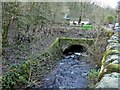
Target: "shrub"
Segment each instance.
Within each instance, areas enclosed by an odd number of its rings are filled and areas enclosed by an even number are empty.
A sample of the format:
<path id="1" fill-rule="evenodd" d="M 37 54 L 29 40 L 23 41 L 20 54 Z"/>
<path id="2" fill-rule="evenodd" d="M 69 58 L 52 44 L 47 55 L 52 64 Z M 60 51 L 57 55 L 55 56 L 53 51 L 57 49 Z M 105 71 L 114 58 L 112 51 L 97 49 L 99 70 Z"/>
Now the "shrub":
<path id="1" fill-rule="evenodd" d="M 108 23 L 113 23 L 115 19 L 115 17 L 113 16 L 108 16 L 107 19 L 108 19 Z"/>
<path id="2" fill-rule="evenodd" d="M 21 65 L 17 65 L 15 64 L 11 65 L 8 67 L 8 71 L 7 72 L 3 74 L 2 81 L 2 90 L 8 90 L 8 89 L 12 90 L 16 89 L 15 90 L 22 87 L 25 87 L 23 86 L 28 84 L 29 75 L 30 71 L 30 63 L 27 61 L 25 62 Z"/>
<path id="3" fill-rule="evenodd" d="M 98 76 L 100 69 L 96 70 L 97 69 L 91 69 L 88 75 L 88 81 L 89 79 L 92 83 L 88 86 L 91 88 L 94 88 L 96 83 L 97 83 L 98 79 Z"/>

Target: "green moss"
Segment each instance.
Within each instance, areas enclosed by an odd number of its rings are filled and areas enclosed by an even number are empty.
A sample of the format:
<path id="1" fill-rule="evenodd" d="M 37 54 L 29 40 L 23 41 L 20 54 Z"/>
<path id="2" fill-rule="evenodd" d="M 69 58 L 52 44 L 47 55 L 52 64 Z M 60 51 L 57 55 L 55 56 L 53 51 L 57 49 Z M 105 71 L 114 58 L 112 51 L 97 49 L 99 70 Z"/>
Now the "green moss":
<path id="1" fill-rule="evenodd" d="M 120 73 L 120 65 L 118 64 L 113 64 L 111 63 L 106 66 L 104 67 L 106 68 L 108 73 L 116 72 Z"/>
<path id="2" fill-rule="evenodd" d="M 60 42 L 60 38 L 56 38 L 56 39 L 51 46 L 50 45 L 49 51 L 52 57 L 52 59 L 57 60 L 61 58 L 62 56 L 62 48 Z"/>
<path id="3" fill-rule="evenodd" d="M 109 50 L 105 52 L 104 56 L 103 56 L 101 69 L 98 76 L 98 80 L 100 80 L 104 74 L 110 72 L 108 73 L 113 72 L 115 71 L 118 72 L 120 71 L 120 65 L 118 64 L 106 63 L 107 64 L 104 63 L 108 55 L 115 54 L 119 54 L 120 52 L 119 50 L 115 50 L 109 49 Z M 105 68 L 107 70 L 108 71 L 104 72 Z"/>
<path id="4" fill-rule="evenodd" d="M 110 63 L 104 64 L 105 61 L 108 55 L 115 54 L 119 54 L 120 52 L 119 50 L 114 50 L 108 49 L 110 50 L 106 51 L 102 60 L 102 64 L 101 69 L 98 76 L 98 80 L 100 80 L 105 73 L 117 72 L 119 72 L 120 70 L 120 65 L 118 64 L 114 64 Z M 104 71 L 104 70 L 108 70 L 105 72 Z"/>
<path id="5" fill-rule="evenodd" d="M 59 43 L 59 38 L 56 38 L 54 42 L 51 44 L 50 48 L 52 48 L 57 45 L 59 45 L 60 41 Z"/>
<path id="6" fill-rule="evenodd" d="M 84 46 L 88 45 L 92 45 L 94 43 L 94 39 L 90 39 L 82 38 L 77 39 L 79 38 L 73 38 L 61 37 L 60 39 L 60 43 L 63 45 L 67 45 L 65 46 L 69 45 L 67 46 L 74 44 L 79 44 Z"/>
<path id="7" fill-rule="evenodd" d="M 113 72 L 117 72 L 120 73 L 120 65 L 119 64 L 115 64 L 109 63 L 108 65 L 104 66 L 103 65 L 100 71 L 98 76 L 98 80 L 100 80 L 103 76 L 104 74 L 108 74 Z"/>
<path id="8" fill-rule="evenodd" d="M 116 52 L 116 54 L 120 53 L 120 51 L 118 50 L 114 50 L 108 49 L 110 50 L 106 51 L 103 57 L 102 61 L 102 65 L 104 65 L 104 63 L 108 55 L 115 54 Z"/>
<path id="9" fill-rule="evenodd" d="M 118 64 L 107 63 L 105 64 L 106 59 L 108 56 L 109 55 L 116 54 L 120 54 L 120 50 L 113 50 L 110 48 L 109 50 L 105 52 L 103 58 L 101 62 L 102 62 L 101 70 L 100 71 L 98 77 L 98 81 L 102 78 L 104 74 L 115 72 L 118 72 L 119 74 L 120 70 L 120 65 Z M 110 37 L 114 34 L 114 35 L 119 36 L 118 32 L 117 34 L 116 32 L 115 35 L 113 31 L 109 30 L 108 31 L 105 27 L 103 31 L 107 34 L 106 35 L 109 37 Z"/>

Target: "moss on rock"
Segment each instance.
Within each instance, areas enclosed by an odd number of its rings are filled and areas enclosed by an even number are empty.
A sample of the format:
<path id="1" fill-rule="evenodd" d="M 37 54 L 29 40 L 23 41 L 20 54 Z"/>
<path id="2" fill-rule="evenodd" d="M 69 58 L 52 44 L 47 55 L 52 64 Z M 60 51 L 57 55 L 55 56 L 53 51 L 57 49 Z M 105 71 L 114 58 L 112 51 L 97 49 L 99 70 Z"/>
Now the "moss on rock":
<path id="1" fill-rule="evenodd" d="M 109 63 L 108 65 L 104 66 L 103 65 L 100 71 L 98 76 L 98 80 L 99 80 L 104 76 L 102 75 L 110 73 L 115 72 L 120 73 L 120 65 L 119 64 L 115 64 Z"/>
<path id="2" fill-rule="evenodd" d="M 104 54 L 103 58 L 101 62 L 102 64 L 101 69 L 98 76 L 98 80 L 100 80 L 103 76 L 104 74 L 113 73 L 111 72 L 116 72 L 120 73 L 120 64 L 118 63 L 111 63 L 117 59 L 113 60 L 107 61 L 107 58 L 111 55 L 120 55 L 120 50 L 116 49 L 109 48 L 108 50 L 107 48 L 107 50 Z M 115 34 L 115 36 L 118 36 L 118 34 Z M 112 43 L 111 41 L 110 44 Z M 116 41 L 117 41 L 117 40 L 116 39 Z M 112 59 L 112 58 L 111 57 L 111 59 Z"/>
<path id="3" fill-rule="evenodd" d="M 109 49 L 110 50 L 106 51 L 103 57 L 102 61 L 102 65 L 104 65 L 104 63 L 108 55 L 116 54 L 120 54 L 120 51 L 119 50 L 115 50 Z"/>
<path id="4" fill-rule="evenodd" d="M 116 72 L 120 73 L 120 65 L 118 64 L 113 64 L 111 63 L 109 64 L 104 68 L 108 70 L 106 72 L 110 73 L 115 72 Z"/>

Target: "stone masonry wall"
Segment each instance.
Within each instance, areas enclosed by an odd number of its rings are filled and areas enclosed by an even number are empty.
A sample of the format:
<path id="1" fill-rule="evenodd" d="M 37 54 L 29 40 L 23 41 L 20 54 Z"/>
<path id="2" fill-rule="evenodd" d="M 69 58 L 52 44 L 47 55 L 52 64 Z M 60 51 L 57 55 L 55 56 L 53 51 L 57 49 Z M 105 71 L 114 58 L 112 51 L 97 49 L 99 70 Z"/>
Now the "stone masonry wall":
<path id="1" fill-rule="evenodd" d="M 120 88 L 120 84 L 119 86 L 120 82 L 120 44 L 119 35 L 120 34 L 116 33 L 108 40 L 108 45 L 107 45 L 105 54 L 104 55 L 101 63 L 102 63 L 100 72 L 99 73 L 99 77 L 98 75 L 99 82 L 97 83 L 97 87 L 95 88 L 116 88 L 116 89 Z"/>

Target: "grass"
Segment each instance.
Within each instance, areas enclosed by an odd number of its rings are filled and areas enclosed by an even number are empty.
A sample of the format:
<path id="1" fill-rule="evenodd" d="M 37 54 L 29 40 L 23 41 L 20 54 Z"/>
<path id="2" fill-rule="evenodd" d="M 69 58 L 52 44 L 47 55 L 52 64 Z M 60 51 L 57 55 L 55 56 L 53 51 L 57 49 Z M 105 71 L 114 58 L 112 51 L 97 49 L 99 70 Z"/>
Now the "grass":
<path id="1" fill-rule="evenodd" d="M 91 88 L 95 88 L 96 86 L 97 81 L 98 83 L 98 76 L 100 69 L 96 70 L 97 69 L 91 69 L 89 73 L 88 74 L 88 81 L 89 79 L 91 83 L 88 85 L 90 89 Z"/>

